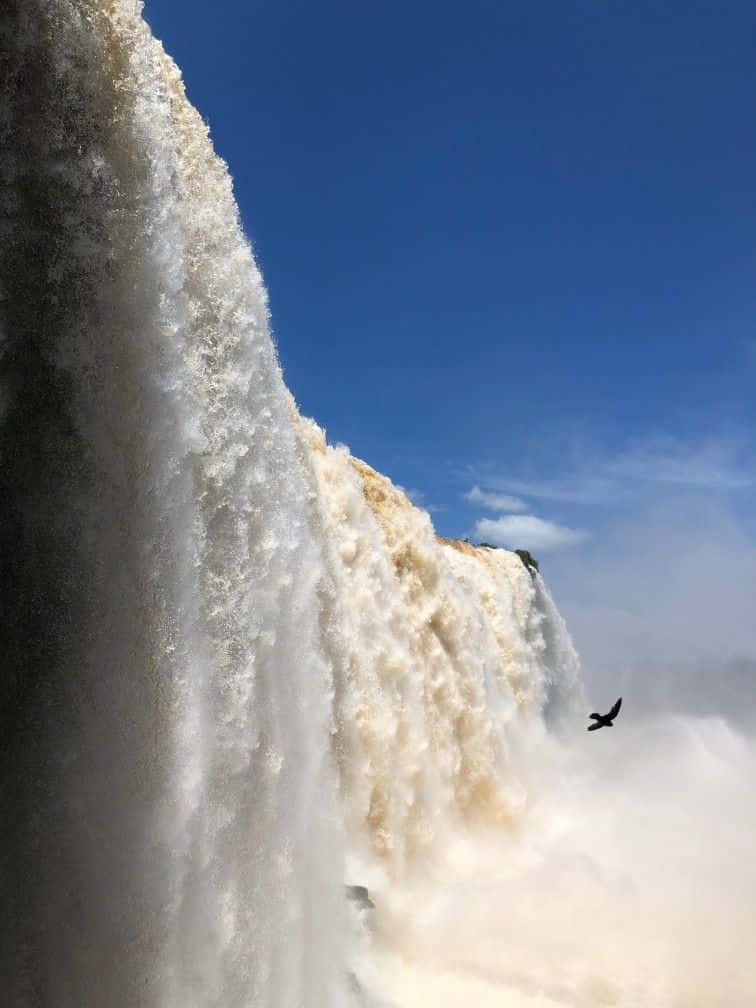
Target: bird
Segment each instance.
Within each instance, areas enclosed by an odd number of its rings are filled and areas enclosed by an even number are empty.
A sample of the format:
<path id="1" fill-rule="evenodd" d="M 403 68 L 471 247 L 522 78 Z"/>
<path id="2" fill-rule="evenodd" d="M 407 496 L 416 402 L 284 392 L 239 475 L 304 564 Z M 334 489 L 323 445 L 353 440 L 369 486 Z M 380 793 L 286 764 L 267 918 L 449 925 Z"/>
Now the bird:
<path id="1" fill-rule="evenodd" d="M 586 728 L 589 731 L 593 731 L 603 727 L 611 727 L 614 720 L 619 712 L 622 702 L 622 697 L 620 697 L 607 714 L 603 715 L 596 713 L 592 713 L 588 716 L 596 722 Z"/>

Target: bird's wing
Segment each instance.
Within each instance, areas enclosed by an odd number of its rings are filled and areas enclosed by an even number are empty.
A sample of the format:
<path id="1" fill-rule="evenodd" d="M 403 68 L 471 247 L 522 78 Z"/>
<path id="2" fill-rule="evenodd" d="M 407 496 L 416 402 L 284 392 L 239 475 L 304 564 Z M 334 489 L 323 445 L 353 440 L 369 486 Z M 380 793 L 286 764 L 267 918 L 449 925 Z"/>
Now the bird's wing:
<path id="1" fill-rule="evenodd" d="M 587 731 L 594 731 L 604 726 L 603 725 L 600 721 L 597 720 L 594 724 L 590 725 L 587 727 Z"/>
<path id="2" fill-rule="evenodd" d="M 616 702 L 607 715 L 607 718 L 610 720 L 614 719 L 617 715 L 620 709 L 622 702 L 621 696 Z"/>

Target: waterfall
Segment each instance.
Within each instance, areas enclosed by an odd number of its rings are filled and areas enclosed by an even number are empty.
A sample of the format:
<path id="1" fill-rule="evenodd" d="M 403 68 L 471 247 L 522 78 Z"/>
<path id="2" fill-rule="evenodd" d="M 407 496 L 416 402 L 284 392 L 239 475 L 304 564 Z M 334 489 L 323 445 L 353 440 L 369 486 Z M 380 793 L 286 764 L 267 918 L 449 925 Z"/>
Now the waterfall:
<path id="1" fill-rule="evenodd" d="M 151 35 L 135 0 L 6 0 L 1 16 L 0 450 L 0 829 L 0 996 L 12 1008 L 446 1008 L 475 1005 L 684 1008 L 719 1003 L 746 1008 L 756 988 L 749 947 L 756 929 L 756 880 L 751 855 L 754 743 L 721 720 L 663 716 L 633 719 L 629 700 L 615 731 L 585 735 L 580 663 L 542 577 L 513 553 L 437 537 L 427 513 L 412 506 L 402 491 L 299 413 L 283 381 L 270 333 L 265 289 L 240 225 L 226 166 L 214 155 L 205 126 L 185 97 L 179 71 Z"/>
<path id="2" fill-rule="evenodd" d="M 327 595 L 309 468 L 304 462 L 269 332 L 265 291 L 239 224 L 226 168 L 211 150 L 206 128 L 184 97 L 181 79 L 131 2 L 9 2 L 2 15 L 3 65 L 2 417 L 3 659 L 2 861 L 4 1002 L 16 1005 L 337 1005 L 341 996 L 341 832 L 330 752 L 332 674 L 320 643 L 319 615 Z"/>
<path id="3" fill-rule="evenodd" d="M 336 713 L 349 836 L 381 855 L 400 879 L 407 864 L 430 855 L 454 825 L 470 822 L 507 824 L 517 819 L 527 790 L 512 749 L 519 734 L 543 730 L 547 705 L 559 709 L 554 719 L 578 717 L 582 700 L 577 657 L 541 578 L 529 572 L 516 554 L 501 550 L 477 549 L 461 541 L 437 539 L 427 513 L 416 509 L 390 481 L 340 447 L 327 446 L 321 430 L 310 421 L 301 421 L 317 477 L 330 568 L 337 589 L 338 625 Z"/>

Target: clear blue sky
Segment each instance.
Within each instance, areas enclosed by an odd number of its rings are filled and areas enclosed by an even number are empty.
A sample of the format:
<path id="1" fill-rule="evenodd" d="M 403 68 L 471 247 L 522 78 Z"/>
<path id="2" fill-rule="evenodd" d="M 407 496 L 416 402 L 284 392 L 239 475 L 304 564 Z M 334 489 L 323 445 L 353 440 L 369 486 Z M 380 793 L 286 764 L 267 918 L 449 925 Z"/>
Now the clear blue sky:
<path id="1" fill-rule="evenodd" d="M 723 565 L 715 596 L 727 591 L 732 561 L 742 564 L 741 592 L 756 588 L 756 526 L 754 522 L 756 331 L 756 7 L 748 3 L 646 2 L 438 2 L 255 0 L 148 0 L 145 16 L 182 69 L 189 97 L 209 123 L 216 148 L 229 164 L 244 223 L 265 276 L 284 375 L 302 410 L 428 506 L 439 533 L 532 546 L 577 624 L 597 607 L 579 571 L 595 570 L 604 603 L 636 576 L 639 611 L 622 599 L 623 634 L 648 604 L 640 553 L 655 576 L 706 540 L 716 553 L 704 566 L 696 617 L 711 607 L 716 557 Z M 735 652 L 756 644 L 738 609 Z M 680 612 L 682 638 L 692 611 L 692 602 Z M 679 587 L 689 583 L 691 572 L 675 569 Z M 734 632 L 728 623 L 717 646 L 724 648 Z"/>

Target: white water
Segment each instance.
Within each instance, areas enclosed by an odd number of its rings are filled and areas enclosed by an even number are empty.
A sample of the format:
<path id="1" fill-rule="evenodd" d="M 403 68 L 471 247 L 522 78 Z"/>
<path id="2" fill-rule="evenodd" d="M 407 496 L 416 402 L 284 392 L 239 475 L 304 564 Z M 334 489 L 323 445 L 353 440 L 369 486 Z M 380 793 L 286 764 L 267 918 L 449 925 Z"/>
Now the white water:
<path id="1" fill-rule="evenodd" d="M 0 15 L 4 65 L 2 107 L 2 338 L 0 420 L 3 655 L 0 820 L 3 824 L 0 968 L 3 1002 L 13 1006 L 217 1008 L 377 1005 L 607 1005 L 682 1008 L 752 1005 L 756 984 L 749 958 L 755 932 L 753 745 L 720 721 L 662 717 L 587 736 L 577 658 L 546 589 L 514 555 L 436 540 L 428 518 L 384 478 L 326 441 L 317 426 L 299 416 L 283 384 L 271 341 L 262 282 L 239 226 L 226 167 L 214 156 L 201 120 L 185 100 L 178 71 L 150 35 L 133 0 L 10 0 Z M 374 910 L 345 901 L 343 882 L 368 885 Z"/>
<path id="2" fill-rule="evenodd" d="M 20 685 L 9 697 L 6 724 L 15 741 L 3 768 L 7 818 L 18 822 L 13 856 L 2 865 L 15 941 L 3 948 L 11 1004 L 98 1005 L 319 1005 L 340 1003 L 341 863 L 335 782 L 328 750 L 332 682 L 320 642 L 318 602 L 323 586 L 322 545 L 308 501 L 312 493 L 269 334 L 265 290 L 238 225 L 228 174 L 213 154 L 202 121 L 185 101 L 180 79 L 131 3 L 54 2 L 13 4 L 2 20 L 11 59 L 2 112 L 15 152 L 3 161 L 6 206 L 13 223 L 2 257 L 5 301 L 3 487 L 19 570 L 3 591 L 13 614 L 8 660 Z M 39 780 L 39 791 L 19 816 L 16 794 Z"/>

